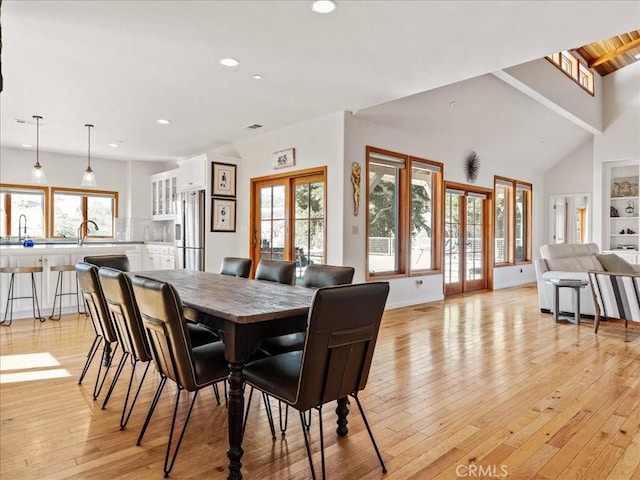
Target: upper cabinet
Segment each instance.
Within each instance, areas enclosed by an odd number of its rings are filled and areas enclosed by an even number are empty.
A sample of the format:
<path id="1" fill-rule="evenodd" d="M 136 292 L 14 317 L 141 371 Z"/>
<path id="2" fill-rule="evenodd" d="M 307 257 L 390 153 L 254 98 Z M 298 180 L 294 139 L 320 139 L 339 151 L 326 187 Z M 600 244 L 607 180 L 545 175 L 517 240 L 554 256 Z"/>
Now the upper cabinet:
<path id="1" fill-rule="evenodd" d="M 206 181 L 206 167 L 207 155 L 203 154 L 198 156 L 180 161 L 178 162 L 179 166 L 178 173 L 178 191 L 195 190 L 205 189 Z"/>
<path id="2" fill-rule="evenodd" d="M 168 220 L 173 219 L 176 212 L 177 191 L 178 177 L 178 169 L 168 171 L 159 173 L 151 176 L 151 216 L 153 220 Z"/>
<path id="3" fill-rule="evenodd" d="M 608 229 L 609 249 L 625 256 L 638 253 L 640 233 L 639 198 L 639 188 L 640 170 L 638 161 L 631 161 L 627 162 L 611 162 L 605 165 L 605 189 L 604 194 L 608 202 L 603 202 L 608 211 L 604 214 L 608 221 L 605 225 Z"/>

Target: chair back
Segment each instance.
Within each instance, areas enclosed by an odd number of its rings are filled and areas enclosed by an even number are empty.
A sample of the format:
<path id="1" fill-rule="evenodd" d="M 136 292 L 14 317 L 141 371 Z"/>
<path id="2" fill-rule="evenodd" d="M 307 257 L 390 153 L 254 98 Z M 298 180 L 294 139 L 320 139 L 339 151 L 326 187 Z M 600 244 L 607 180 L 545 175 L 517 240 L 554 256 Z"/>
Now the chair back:
<path id="1" fill-rule="evenodd" d="M 97 335 L 102 335 L 106 342 L 116 342 L 118 339 L 109 312 L 103 292 L 99 281 L 98 272 L 98 268 L 94 265 L 83 262 L 76 264 L 76 276 L 92 322 Z"/>
<path id="2" fill-rule="evenodd" d="M 113 255 L 108 255 L 84 256 L 84 262 L 94 265 L 99 268 L 102 267 L 107 267 L 127 272 L 130 270 L 130 265 L 128 257 L 124 254 L 117 254 Z"/>
<path id="3" fill-rule="evenodd" d="M 600 316 L 611 318 L 635 321 L 640 323 L 640 274 L 621 273 L 600 271 L 589 271 L 588 274 L 597 310 Z"/>
<path id="4" fill-rule="evenodd" d="M 249 277 L 252 264 L 252 260 L 249 258 L 225 257 L 222 261 L 220 270 L 220 274 L 233 276 L 247 278 Z"/>
<path id="5" fill-rule="evenodd" d="M 135 276 L 132 281 L 134 293 L 147 334 L 151 349 L 152 356 L 160 373 L 174 381 L 188 391 L 196 391 L 199 387 L 193 361 L 191 345 L 185 322 L 182 315 L 182 304 L 178 293 L 173 286 L 168 283 L 158 281 L 143 277 Z"/>
<path id="6" fill-rule="evenodd" d="M 304 273 L 301 286 L 309 288 L 319 288 L 323 287 L 347 284 L 351 284 L 354 276 L 354 267 L 344 266 L 320 265 L 313 264 L 307 266 Z"/>
<path id="7" fill-rule="evenodd" d="M 138 361 L 147 362 L 152 359 L 149 345 L 140 314 L 133 292 L 131 281 L 127 274 L 119 270 L 106 267 L 102 267 L 97 271 L 109 312 L 113 321 L 124 352 L 128 352 Z"/>
<path id="8" fill-rule="evenodd" d="M 287 261 L 283 261 L 264 259 L 260 259 L 255 275 L 255 279 L 260 280 L 265 280 L 284 284 L 293 285 L 295 278 L 295 262 Z"/>
<path id="9" fill-rule="evenodd" d="M 315 293 L 309 313 L 309 321 L 303 354 L 295 408 L 302 411 L 349 395 L 365 388 L 367 382 L 379 329 L 390 286 L 385 282 L 371 283 L 320 288 Z"/>

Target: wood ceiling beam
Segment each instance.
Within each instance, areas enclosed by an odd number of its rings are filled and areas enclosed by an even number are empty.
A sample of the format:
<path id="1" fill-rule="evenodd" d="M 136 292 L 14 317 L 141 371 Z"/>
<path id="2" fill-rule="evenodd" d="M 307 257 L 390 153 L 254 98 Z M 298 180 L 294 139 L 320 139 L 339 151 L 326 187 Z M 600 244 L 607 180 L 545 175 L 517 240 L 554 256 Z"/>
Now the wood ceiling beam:
<path id="1" fill-rule="evenodd" d="M 640 46 L 640 38 L 639 38 L 617 48 L 616 49 L 590 61 L 587 65 L 591 68 L 598 66 L 635 47 Z"/>

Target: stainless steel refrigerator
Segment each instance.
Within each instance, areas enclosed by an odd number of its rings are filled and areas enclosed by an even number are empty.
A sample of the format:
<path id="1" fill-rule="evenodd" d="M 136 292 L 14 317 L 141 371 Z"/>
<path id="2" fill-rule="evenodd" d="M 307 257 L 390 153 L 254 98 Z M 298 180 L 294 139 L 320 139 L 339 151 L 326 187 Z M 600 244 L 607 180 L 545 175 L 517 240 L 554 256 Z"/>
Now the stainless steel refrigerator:
<path id="1" fill-rule="evenodd" d="M 176 268 L 204 271 L 205 263 L 204 253 L 205 233 L 205 190 L 182 192 L 179 194 L 175 224 L 176 264 Z"/>

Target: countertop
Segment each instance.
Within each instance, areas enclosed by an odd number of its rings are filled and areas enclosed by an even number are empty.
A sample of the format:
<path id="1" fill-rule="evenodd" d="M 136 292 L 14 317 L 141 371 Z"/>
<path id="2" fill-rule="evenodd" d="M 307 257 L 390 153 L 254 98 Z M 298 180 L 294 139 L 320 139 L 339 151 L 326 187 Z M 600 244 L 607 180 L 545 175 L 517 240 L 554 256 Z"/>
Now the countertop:
<path id="1" fill-rule="evenodd" d="M 79 246 L 75 243 L 39 243 L 34 240 L 34 246 L 30 247 L 26 247 L 16 244 L 0 244 L 0 255 L 19 255 L 38 254 L 57 253 L 55 254 L 92 252 L 96 253 L 101 251 L 108 252 L 125 252 L 134 248 L 143 242 L 86 242 L 83 246 Z"/>

